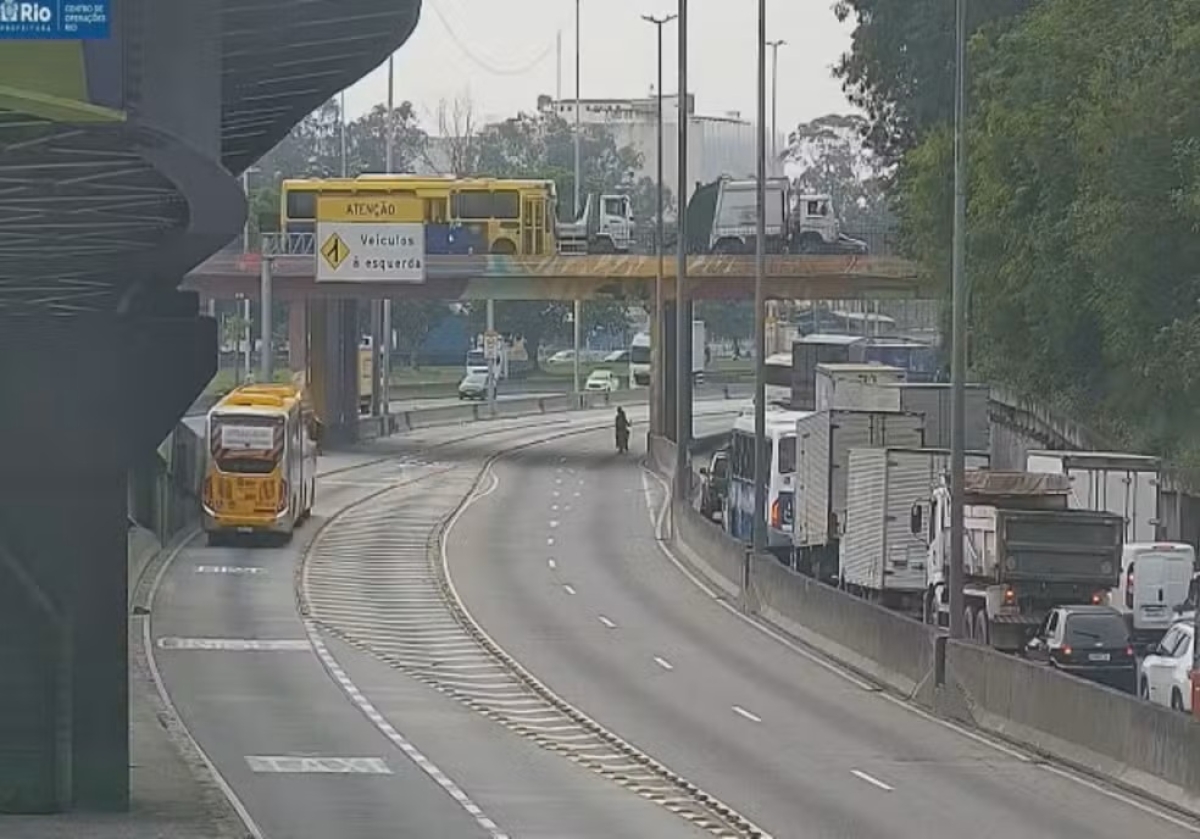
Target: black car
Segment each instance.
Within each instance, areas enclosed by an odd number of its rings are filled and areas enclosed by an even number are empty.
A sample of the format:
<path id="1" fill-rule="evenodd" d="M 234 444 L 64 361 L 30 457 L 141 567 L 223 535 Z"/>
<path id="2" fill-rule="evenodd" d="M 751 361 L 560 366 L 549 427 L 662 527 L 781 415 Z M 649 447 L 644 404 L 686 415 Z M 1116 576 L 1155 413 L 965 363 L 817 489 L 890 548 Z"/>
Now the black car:
<path id="1" fill-rule="evenodd" d="M 1080 677 L 1131 693 L 1136 693 L 1138 663 L 1127 625 L 1121 613 L 1111 607 L 1094 605 L 1057 606 L 1048 615 L 1026 649 L 1026 657 Z"/>

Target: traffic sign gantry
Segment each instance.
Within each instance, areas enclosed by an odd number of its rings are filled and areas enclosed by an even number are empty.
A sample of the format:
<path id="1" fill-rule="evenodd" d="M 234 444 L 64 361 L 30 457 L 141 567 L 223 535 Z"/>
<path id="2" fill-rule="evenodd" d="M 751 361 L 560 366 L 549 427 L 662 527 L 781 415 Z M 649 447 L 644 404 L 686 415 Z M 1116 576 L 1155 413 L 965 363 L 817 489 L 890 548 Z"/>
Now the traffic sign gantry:
<path id="1" fill-rule="evenodd" d="M 315 276 L 317 282 L 342 282 L 357 283 L 392 282 L 423 283 L 426 278 L 425 239 L 420 200 L 400 197 L 321 196 L 318 201 L 316 238 L 319 244 Z"/>

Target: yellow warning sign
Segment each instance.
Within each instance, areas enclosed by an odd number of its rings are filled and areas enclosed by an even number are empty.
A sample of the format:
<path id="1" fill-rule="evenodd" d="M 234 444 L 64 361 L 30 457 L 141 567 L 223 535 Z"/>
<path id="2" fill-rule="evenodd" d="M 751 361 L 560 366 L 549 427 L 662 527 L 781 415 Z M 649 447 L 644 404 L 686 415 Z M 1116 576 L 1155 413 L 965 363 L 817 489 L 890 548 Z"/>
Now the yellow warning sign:
<path id="1" fill-rule="evenodd" d="M 321 248 L 320 253 L 331 269 L 336 271 L 350 254 L 349 248 L 339 234 L 335 231 L 324 243 Z"/>
<path id="2" fill-rule="evenodd" d="M 361 193 L 349 195 L 322 195 L 318 197 L 317 221 L 322 222 L 349 223 L 383 223 L 424 222 L 424 202 L 414 194 L 385 196 Z"/>

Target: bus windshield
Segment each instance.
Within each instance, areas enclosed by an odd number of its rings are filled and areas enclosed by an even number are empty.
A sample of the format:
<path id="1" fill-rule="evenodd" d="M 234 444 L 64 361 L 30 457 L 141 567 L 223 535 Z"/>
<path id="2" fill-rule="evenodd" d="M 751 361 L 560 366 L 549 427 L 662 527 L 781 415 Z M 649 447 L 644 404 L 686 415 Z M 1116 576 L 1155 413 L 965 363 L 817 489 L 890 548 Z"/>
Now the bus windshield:
<path id="1" fill-rule="evenodd" d="M 283 417 L 226 414 L 213 416 L 210 421 L 210 447 L 216 467 L 222 472 L 246 474 L 270 474 L 277 466 L 283 453 L 285 421 Z"/>
<path id="2" fill-rule="evenodd" d="M 649 346 L 639 345 L 633 345 L 630 349 L 630 363 L 637 364 L 651 364 L 651 350 Z"/>

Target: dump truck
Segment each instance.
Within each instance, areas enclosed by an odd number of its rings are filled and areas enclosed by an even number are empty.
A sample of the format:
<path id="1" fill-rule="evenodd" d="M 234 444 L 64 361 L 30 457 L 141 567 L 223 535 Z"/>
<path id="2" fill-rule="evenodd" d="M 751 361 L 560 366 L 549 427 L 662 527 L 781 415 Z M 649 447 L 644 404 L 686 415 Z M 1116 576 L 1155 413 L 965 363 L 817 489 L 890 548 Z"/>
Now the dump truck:
<path id="1" fill-rule="evenodd" d="M 965 472 L 964 517 L 964 636 L 1003 651 L 1020 651 L 1051 609 L 1060 605 L 1109 603 L 1109 591 L 1118 585 L 1122 558 L 1124 523 L 1121 516 L 1106 512 L 1069 509 L 1070 481 L 1062 474 L 969 470 Z M 928 504 L 914 504 L 909 520 L 912 534 L 924 534 L 930 548 L 926 564 L 927 584 L 922 612 L 928 622 L 949 625 L 950 487 L 947 479 L 936 488 Z"/>
<path id="2" fill-rule="evenodd" d="M 606 195 L 588 194 L 581 212 L 574 221 L 557 223 L 555 227 L 558 253 L 565 255 L 629 253 L 633 244 L 635 225 L 632 199 L 627 195 L 614 194 Z"/>

